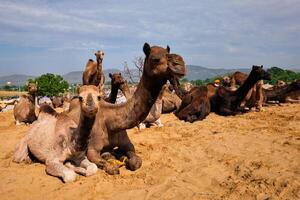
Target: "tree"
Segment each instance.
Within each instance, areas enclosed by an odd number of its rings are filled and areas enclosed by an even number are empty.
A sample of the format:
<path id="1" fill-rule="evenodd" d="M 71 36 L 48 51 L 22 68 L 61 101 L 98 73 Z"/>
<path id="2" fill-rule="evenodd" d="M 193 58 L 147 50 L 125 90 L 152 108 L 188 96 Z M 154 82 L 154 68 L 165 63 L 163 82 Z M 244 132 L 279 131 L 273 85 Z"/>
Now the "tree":
<path id="1" fill-rule="evenodd" d="M 48 97 L 52 96 L 56 96 L 61 93 L 64 93 L 67 89 L 68 91 L 69 86 L 68 82 L 64 80 L 61 76 L 52 74 L 50 72 L 39 77 L 34 80 L 37 84 L 38 88 L 37 94 L 40 96 L 48 96 Z"/>
<path id="2" fill-rule="evenodd" d="M 134 83 L 133 76 L 130 70 L 126 61 L 125 60 L 124 67 L 124 71 L 125 75 L 129 78 L 131 83 Z"/>
<path id="3" fill-rule="evenodd" d="M 138 70 L 139 74 L 139 78 L 141 78 L 143 70 L 144 62 L 144 57 L 142 56 L 137 56 L 139 57 L 135 57 L 133 61 L 132 61 L 135 66 Z"/>

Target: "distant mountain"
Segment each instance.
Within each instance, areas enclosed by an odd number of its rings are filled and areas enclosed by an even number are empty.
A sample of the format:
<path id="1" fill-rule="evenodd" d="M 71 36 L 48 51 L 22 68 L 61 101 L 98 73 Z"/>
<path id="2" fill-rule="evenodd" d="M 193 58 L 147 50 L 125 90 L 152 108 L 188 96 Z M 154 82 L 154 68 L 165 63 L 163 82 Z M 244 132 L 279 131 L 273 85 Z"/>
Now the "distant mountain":
<path id="1" fill-rule="evenodd" d="M 11 85 L 21 86 L 26 84 L 27 80 L 29 79 L 33 79 L 36 77 L 34 76 L 19 74 L 13 74 L 15 75 L 4 76 L 0 77 L 0 86 L 3 86 L 7 84 L 7 82 L 11 82 Z"/>
<path id="2" fill-rule="evenodd" d="M 191 65 L 187 65 L 187 76 L 185 77 L 189 80 L 196 80 L 198 79 L 203 80 L 217 76 L 219 76 L 237 71 L 246 72 L 247 74 L 250 70 L 251 69 L 241 68 L 232 69 L 214 68 L 208 68 L 200 66 Z M 26 84 L 27 80 L 31 78 L 35 78 L 36 77 L 32 76 L 16 74 L 17 75 L 4 76 L 0 77 L 0 86 L 1 86 L 5 85 L 8 81 L 13 83 L 11 84 L 13 85 L 22 85 Z M 80 83 L 82 82 L 82 71 L 73 71 L 61 76 L 71 84 Z M 104 72 L 106 78 L 106 82 L 110 80 L 109 75 L 109 73 L 121 72 L 126 79 L 129 80 L 129 79 L 124 72 L 118 69 L 105 69 Z M 133 75 L 134 81 L 138 82 L 138 70 L 136 69 L 130 69 L 131 74 Z M 300 69 L 296 68 L 293 68 L 293 70 L 298 71 L 300 71 Z"/>

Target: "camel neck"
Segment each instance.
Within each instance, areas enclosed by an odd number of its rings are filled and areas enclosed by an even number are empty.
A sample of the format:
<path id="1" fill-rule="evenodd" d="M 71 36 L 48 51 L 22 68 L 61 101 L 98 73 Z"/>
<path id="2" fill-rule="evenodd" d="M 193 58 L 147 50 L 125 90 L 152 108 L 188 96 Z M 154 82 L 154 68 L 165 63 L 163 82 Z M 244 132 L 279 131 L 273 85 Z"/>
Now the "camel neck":
<path id="1" fill-rule="evenodd" d="M 118 91 L 118 86 L 114 85 L 111 85 L 111 92 L 109 96 L 109 102 L 113 104 L 116 102 Z"/>
<path id="2" fill-rule="evenodd" d="M 97 58 L 97 66 L 98 70 L 102 70 L 102 62 L 100 58 Z"/>
<path id="3" fill-rule="evenodd" d="M 131 98 L 132 95 L 131 95 L 129 87 L 127 83 L 123 83 L 125 84 L 121 85 L 120 89 L 124 95 L 127 100 Z"/>
<path id="4" fill-rule="evenodd" d="M 253 73 L 250 73 L 248 77 L 245 81 L 244 84 L 235 91 L 234 94 L 237 98 L 238 99 L 236 99 L 238 103 L 242 101 L 246 96 L 251 88 L 255 85 L 258 80 Z"/>
<path id="5" fill-rule="evenodd" d="M 152 106 L 155 102 L 163 86 L 167 81 L 162 79 L 154 80 L 151 78 L 144 74 L 141 79 L 136 91 L 130 99 L 126 103 L 118 105 L 107 107 L 111 111 L 106 113 L 108 114 L 104 116 L 106 119 L 106 124 L 109 130 L 114 132 L 127 129 L 132 128 L 137 125 L 145 119 L 149 112 Z"/>
<path id="6" fill-rule="evenodd" d="M 95 117 L 90 118 L 85 116 L 81 113 L 80 115 L 80 119 L 77 130 L 75 136 L 75 149 L 79 151 L 84 151 L 87 147 L 89 136 L 95 120 Z"/>
<path id="7" fill-rule="evenodd" d="M 34 94 L 30 94 L 30 92 L 28 98 L 35 106 L 36 100 L 36 96 L 34 92 Z"/>

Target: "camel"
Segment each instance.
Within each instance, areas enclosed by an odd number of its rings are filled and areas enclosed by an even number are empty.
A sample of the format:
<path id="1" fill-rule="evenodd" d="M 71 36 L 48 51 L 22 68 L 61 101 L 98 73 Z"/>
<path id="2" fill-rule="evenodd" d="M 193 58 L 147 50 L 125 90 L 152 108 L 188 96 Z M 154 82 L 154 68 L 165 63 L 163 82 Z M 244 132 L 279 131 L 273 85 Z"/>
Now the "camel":
<path id="1" fill-rule="evenodd" d="M 246 108 L 250 108 L 256 107 L 256 111 L 262 111 L 263 109 L 264 94 L 263 93 L 263 84 L 264 86 L 263 80 L 260 80 L 250 90 L 243 101 L 241 103 L 241 107 Z M 223 86 L 232 91 L 238 90 L 237 89 L 237 85 L 239 86 L 243 85 L 249 75 L 246 74 L 238 71 L 233 74 L 231 78 L 227 77 L 228 76 L 223 77 Z"/>
<path id="2" fill-rule="evenodd" d="M 273 88 L 269 90 L 264 90 L 265 97 L 265 101 L 267 102 L 272 101 L 277 101 L 280 103 L 300 103 L 300 79 L 288 84 L 281 86 L 276 86 Z"/>
<path id="3" fill-rule="evenodd" d="M 229 90 L 222 86 L 218 88 L 215 98 L 211 99 L 211 101 L 212 111 L 217 113 L 218 114 L 226 116 L 229 115 L 234 115 L 240 113 L 244 110 L 241 108 L 241 104 L 243 100 L 244 100 L 248 93 L 259 80 L 270 80 L 271 78 L 270 74 L 267 72 L 263 70 L 263 66 L 256 66 L 254 65 L 249 75 L 242 85 L 235 91 L 233 91 Z"/>
<path id="4" fill-rule="evenodd" d="M 40 109 L 40 114 L 38 120 L 34 123 L 32 125 L 25 136 L 21 140 L 16 149 L 13 161 L 19 163 L 26 160 L 30 160 L 29 153 L 41 162 L 45 163 L 46 167 L 46 172 L 51 175 L 62 178 L 64 182 L 71 182 L 75 180 L 78 173 L 85 176 L 89 176 L 97 172 L 97 166 L 89 161 L 85 156 L 88 144 L 88 139 L 95 121 L 95 117 L 100 108 L 98 103 L 101 98 L 100 95 L 99 90 L 96 86 L 91 85 L 87 86 L 82 86 L 79 91 L 80 111 L 79 116 L 80 114 L 78 125 L 69 117 L 65 113 L 58 114 L 53 108 L 48 105 L 42 105 Z M 66 165 L 63 164 L 67 161 Z"/>
<path id="5" fill-rule="evenodd" d="M 16 124 L 17 125 L 19 125 L 23 123 L 30 123 L 34 122 L 37 118 L 35 112 L 35 101 L 37 89 L 37 85 L 34 83 L 28 83 L 27 88 L 29 96 L 23 95 L 21 96 L 19 102 L 15 105 L 14 110 L 14 116 Z"/>
<path id="6" fill-rule="evenodd" d="M 102 99 L 99 104 L 99 111 L 96 115 L 95 122 L 93 126 L 88 146 L 87 156 L 90 161 L 96 164 L 100 168 L 104 169 L 109 174 L 119 174 L 119 165 L 109 162 L 101 156 L 106 152 L 117 152 L 115 156 L 120 155 L 126 156 L 125 163 L 126 167 L 130 170 L 136 170 L 141 167 L 142 161 L 140 157 L 136 155 L 134 146 L 128 137 L 126 130 L 136 126 L 145 119 L 156 100 L 163 86 L 166 82 L 174 77 L 182 77 L 185 73 L 185 66 L 168 66 L 168 55 L 170 50 L 169 46 L 165 49 L 158 46 L 154 46 L 150 47 L 149 43 L 145 43 L 143 49 L 145 56 L 143 73 L 140 81 L 134 94 L 126 103 L 118 104 L 109 104 Z"/>
<path id="7" fill-rule="evenodd" d="M 181 120 L 187 121 L 192 123 L 193 122 L 197 120 L 203 120 L 210 112 L 210 102 L 208 96 L 208 88 L 204 86 L 200 87 L 195 87 L 193 88 L 183 97 L 182 102 L 179 108 L 175 113 L 176 116 Z"/>
<path id="8" fill-rule="evenodd" d="M 119 88 L 127 99 L 129 99 L 131 96 L 129 88 L 127 82 L 122 76 L 120 72 L 119 73 L 115 73 L 113 74 L 109 73 L 109 77 L 111 78 L 111 92 L 108 98 L 105 99 L 106 101 L 112 103 L 113 105 L 116 101 Z"/>
<path id="9" fill-rule="evenodd" d="M 162 113 L 170 113 L 176 111 L 180 106 L 182 101 L 178 96 L 178 95 L 170 90 L 169 87 L 167 87 L 163 90 L 162 99 Z"/>
<path id="10" fill-rule="evenodd" d="M 104 52 L 102 51 L 97 51 L 95 54 L 96 58 L 96 62 L 91 59 L 89 59 L 86 65 L 85 71 L 83 73 L 83 85 L 93 85 L 98 86 L 100 90 L 102 90 L 104 86 L 105 81 L 105 77 L 103 72 L 102 65 L 103 60 L 104 56 Z"/>
<path id="11" fill-rule="evenodd" d="M 55 96 L 54 98 L 53 96 L 52 103 L 54 108 L 62 107 L 64 103 L 64 98 L 61 96 Z"/>

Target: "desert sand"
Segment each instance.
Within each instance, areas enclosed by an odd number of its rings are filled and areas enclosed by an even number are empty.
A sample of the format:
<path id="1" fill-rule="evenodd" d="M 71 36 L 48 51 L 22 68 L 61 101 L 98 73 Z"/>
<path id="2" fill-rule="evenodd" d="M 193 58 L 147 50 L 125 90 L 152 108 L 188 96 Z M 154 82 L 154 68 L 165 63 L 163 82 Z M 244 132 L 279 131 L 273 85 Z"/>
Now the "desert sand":
<path id="1" fill-rule="evenodd" d="M 0 114 L 0 135 L 1 139 L 0 152 L 0 200 L 28 199 L 32 200 L 37 199 L 151 199 L 245 199 L 300 199 L 300 105 L 285 104 L 281 106 L 268 107 L 262 112 L 253 112 L 238 116 L 224 117 L 211 113 L 205 120 L 196 122 L 192 124 L 180 121 L 172 114 L 162 115 L 163 128 L 153 127 L 139 132 L 136 128 L 129 130 L 129 135 L 135 145 L 136 150 L 143 160 L 143 166 L 135 172 L 129 171 L 122 167 L 120 175 L 110 176 L 99 170 L 97 174 L 90 177 L 79 176 L 76 182 L 64 184 L 60 179 L 46 175 L 44 165 L 39 163 L 29 164 L 18 164 L 11 162 L 15 146 L 28 129 L 27 125 L 15 126 L 12 111 Z"/>

